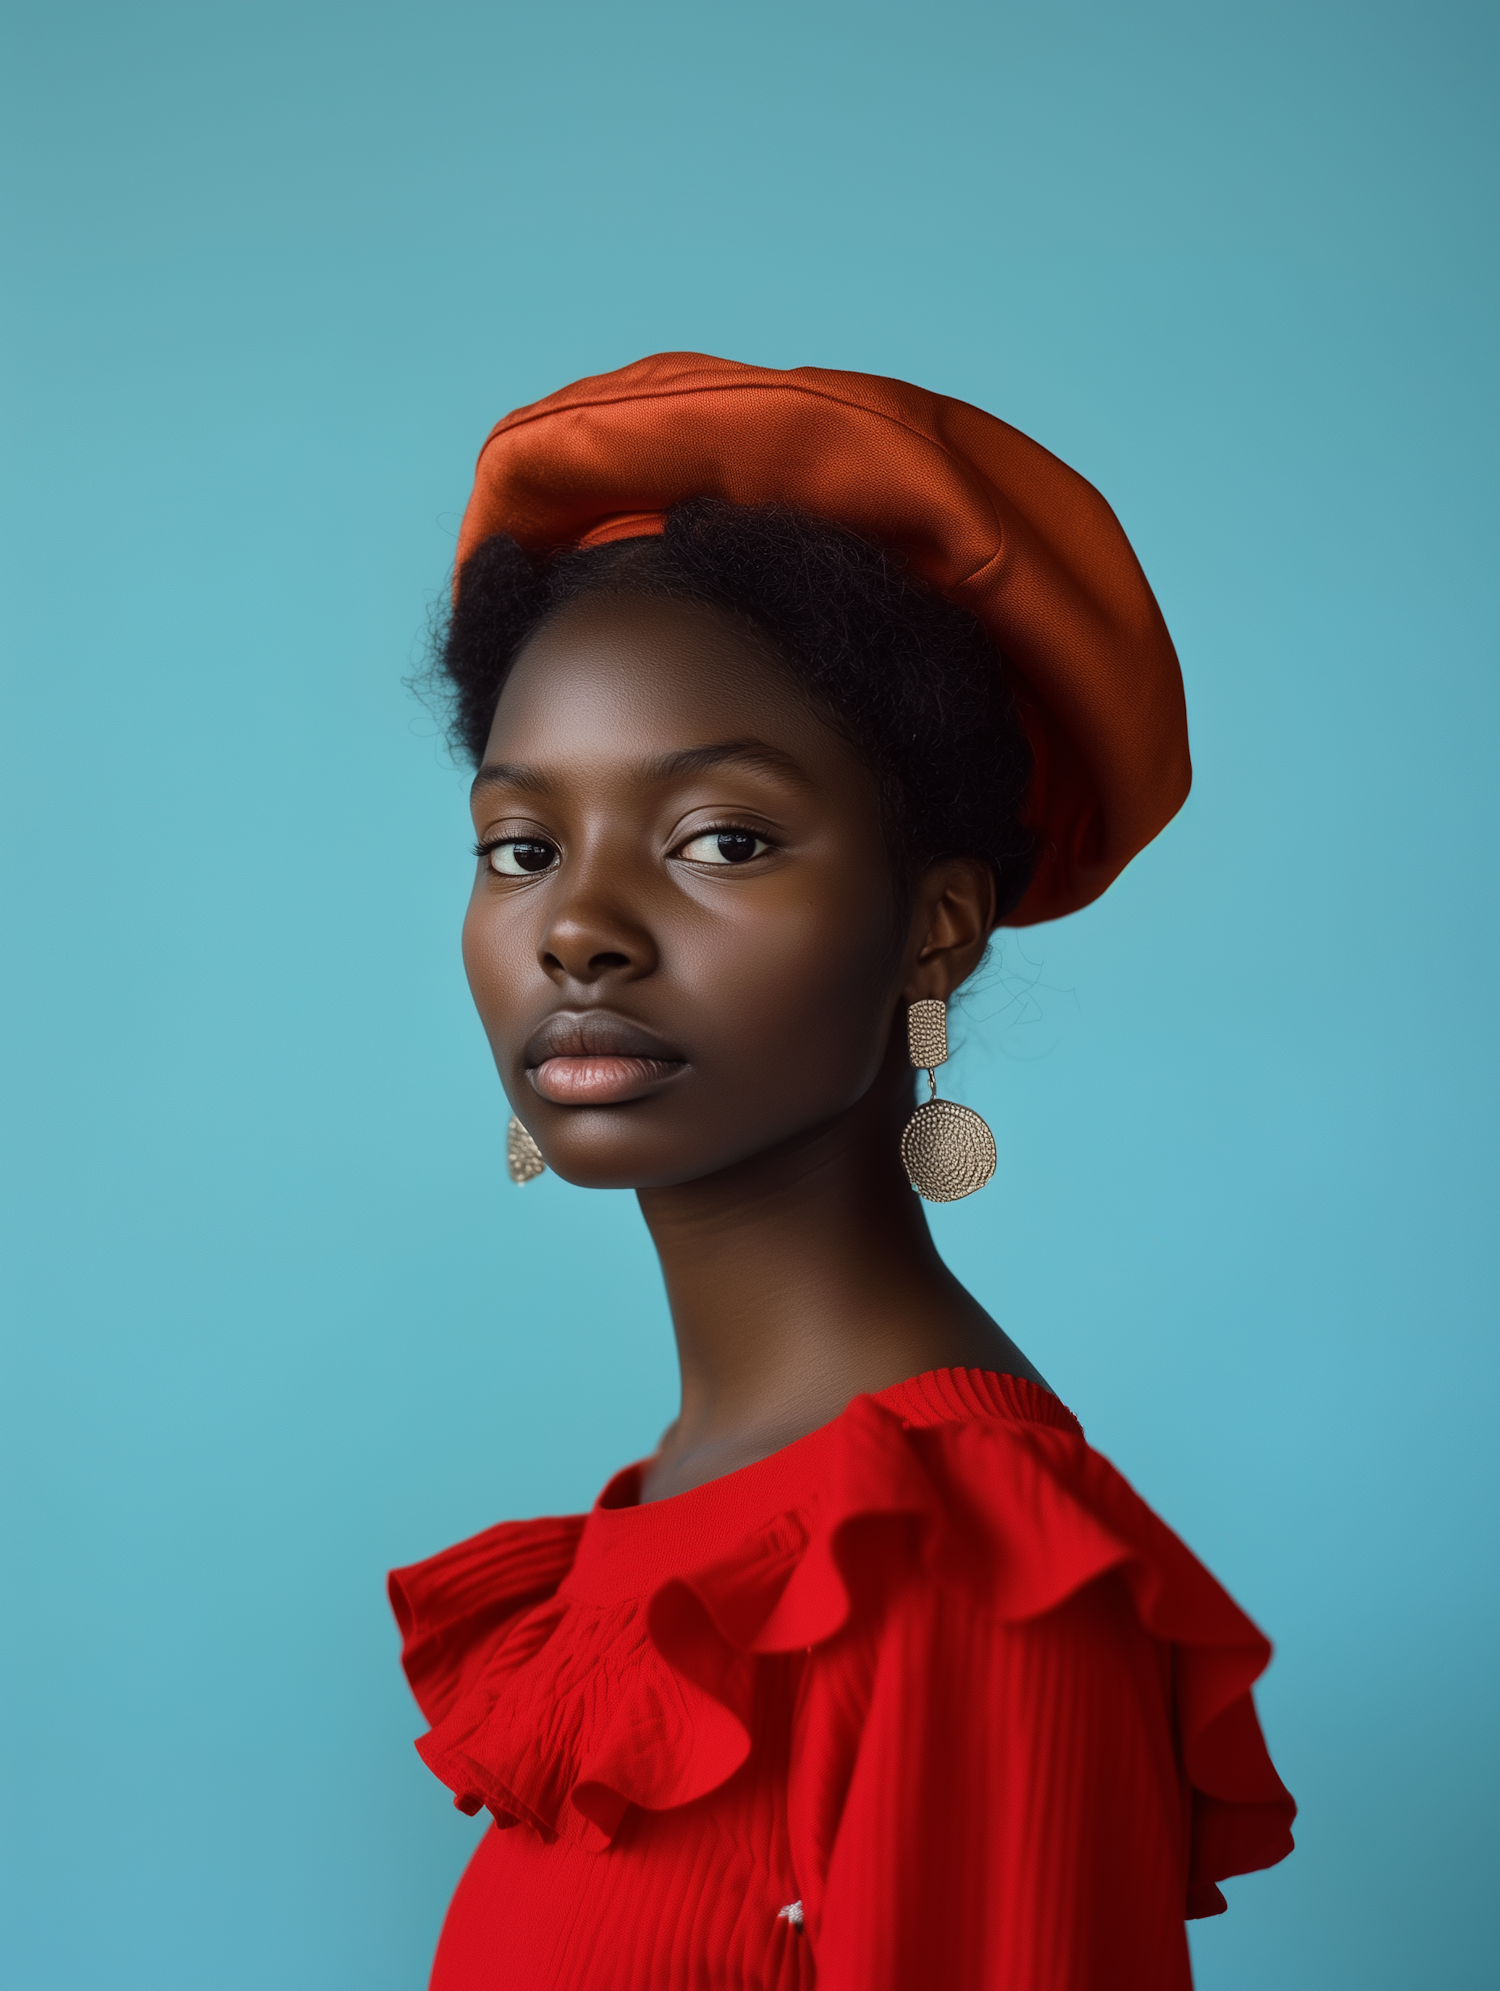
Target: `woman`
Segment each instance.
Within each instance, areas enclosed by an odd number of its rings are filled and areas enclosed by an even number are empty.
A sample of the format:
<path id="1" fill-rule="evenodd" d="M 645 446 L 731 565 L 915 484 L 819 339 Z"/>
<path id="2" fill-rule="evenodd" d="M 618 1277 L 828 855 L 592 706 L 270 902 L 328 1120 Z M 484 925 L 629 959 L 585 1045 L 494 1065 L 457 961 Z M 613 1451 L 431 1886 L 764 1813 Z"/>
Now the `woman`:
<path id="1" fill-rule="evenodd" d="M 1002 422 L 892 380 L 665 355 L 575 386 L 500 423 L 481 454 L 443 656 L 459 740 L 475 760 L 476 883 L 463 937 L 469 978 L 511 1106 L 511 1173 L 634 1189 L 661 1259 L 681 1362 L 681 1409 L 654 1457 L 616 1474 L 589 1515 L 504 1524 L 391 1579 L 408 1675 L 432 1730 L 417 1746 L 464 1810 L 494 1814 L 449 1911 L 431 1981 L 436 1991 L 699 1991 L 699 1987 L 1088 1991 L 1189 1984 L 1184 1918 L 1222 1909 L 1217 1880 L 1283 1857 L 1294 1807 L 1266 1757 L 1249 1692 L 1270 1651 L 1256 1628 L 1098 1455 L 1032 1364 L 937 1258 L 919 1199 L 969 1193 L 994 1167 L 989 1130 L 946 1100 L 914 1109 L 914 1074 L 936 1092 L 947 1004 L 982 962 L 994 926 L 1054 917 L 1088 903 L 1179 807 L 1190 780 L 1179 670 L 1160 614 L 1113 514 L 1084 481 Z"/>

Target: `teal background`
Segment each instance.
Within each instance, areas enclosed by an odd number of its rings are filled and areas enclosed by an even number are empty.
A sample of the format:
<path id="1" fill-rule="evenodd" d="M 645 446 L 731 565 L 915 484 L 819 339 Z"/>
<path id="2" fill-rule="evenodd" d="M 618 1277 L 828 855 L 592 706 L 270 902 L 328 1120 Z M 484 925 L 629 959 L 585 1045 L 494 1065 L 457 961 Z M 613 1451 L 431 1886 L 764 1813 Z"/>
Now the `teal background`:
<path id="1" fill-rule="evenodd" d="M 1496 11 L 1462 4 L 670 5 L 99 5 L 11 6 L 5 33 L 4 1372 L 4 1982 L 20 1991 L 371 1991 L 418 1986 L 473 1831 L 418 1763 L 382 1573 L 502 1516 L 579 1506 L 672 1415 L 674 1375 L 659 1282 L 631 1199 L 503 1180 L 503 1103 L 462 980 L 456 933 L 469 875 L 462 781 L 404 687 L 444 581 L 475 450 L 496 416 L 569 380 L 666 347 L 896 373 L 1003 413 L 1101 485 L 1136 543 L 1183 655 L 1198 781 L 1184 813 L 1095 909 L 1007 940 L 968 1012 L 952 1088 L 996 1126 L 1003 1161 L 987 1194 L 934 1217 L 948 1255 L 1124 1469 L 1278 1641 L 1260 1706 L 1280 1767 L 1304 1807 L 1293 1860 L 1230 1886 L 1231 1913 L 1192 1932 L 1207 1991 L 1479 1986 L 1495 1972 L 1496 675 Z"/>

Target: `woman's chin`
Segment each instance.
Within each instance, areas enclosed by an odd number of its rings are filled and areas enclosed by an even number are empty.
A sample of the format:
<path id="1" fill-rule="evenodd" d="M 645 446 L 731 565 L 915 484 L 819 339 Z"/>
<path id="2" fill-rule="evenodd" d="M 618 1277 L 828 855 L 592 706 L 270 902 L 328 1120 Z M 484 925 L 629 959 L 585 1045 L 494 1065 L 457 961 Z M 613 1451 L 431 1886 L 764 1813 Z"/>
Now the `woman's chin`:
<path id="1" fill-rule="evenodd" d="M 585 1189 L 646 1190 L 674 1187 L 707 1178 L 746 1158 L 744 1149 L 727 1148 L 720 1137 L 709 1144 L 689 1138 L 674 1138 L 664 1129 L 649 1130 L 631 1113 L 577 1112 L 546 1114 L 542 1127 L 530 1127 L 549 1171 L 568 1184 Z"/>
<path id="2" fill-rule="evenodd" d="M 699 1168 L 689 1163 L 666 1161 L 658 1155 L 647 1157 L 623 1153 L 609 1156 L 595 1151 L 580 1153 L 576 1148 L 555 1146 L 543 1156 L 548 1171 L 572 1186 L 590 1190 L 621 1190 L 638 1191 L 677 1186 L 717 1172 L 714 1166 Z"/>

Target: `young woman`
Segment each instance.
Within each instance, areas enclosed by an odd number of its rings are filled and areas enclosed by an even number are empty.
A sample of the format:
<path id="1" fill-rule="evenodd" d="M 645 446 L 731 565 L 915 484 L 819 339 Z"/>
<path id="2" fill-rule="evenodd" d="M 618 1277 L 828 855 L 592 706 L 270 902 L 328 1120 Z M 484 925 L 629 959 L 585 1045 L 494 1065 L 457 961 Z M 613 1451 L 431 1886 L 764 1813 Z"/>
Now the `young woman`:
<path id="1" fill-rule="evenodd" d="M 661 1259 L 682 1369 L 681 1409 L 654 1456 L 615 1475 L 589 1515 L 503 1524 L 391 1579 L 408 1677 L 432 1730 L 417 1746 L 464 1810 L 494 1814 L 446 1918 L 433 1991 L 915 1991 L 1173 1991 L 1190 1983 L 1183 1918 L 1222 1909 L 1217 1880 L 1283 1857 L 1294 1807 L 1266 1756 L 1249 1691 L 1270 1650 L 1257 1630 L 1085 1439 L 1034 1366 L 941 1263 L 920 1200 L 969 1193 L 994 1167 L 989 1130 L 936 1091 L 946 1005 L 981 963 L 994 927 L 1059 916 L 1092 900 L 1180 805 L 1190 780 L 1180 676 L 1162 619 L 1117 522 L 1095 490 L 1035 444 L 981 412 L 887 379 L 666 355 L 572 387 L 501 422 L 480 456 L 444 653 L 458 742 L 473 756 L 477 873 L 463 942 L 470 981 L 510 1103 L 512 1173 L 634 1189 Z"/>

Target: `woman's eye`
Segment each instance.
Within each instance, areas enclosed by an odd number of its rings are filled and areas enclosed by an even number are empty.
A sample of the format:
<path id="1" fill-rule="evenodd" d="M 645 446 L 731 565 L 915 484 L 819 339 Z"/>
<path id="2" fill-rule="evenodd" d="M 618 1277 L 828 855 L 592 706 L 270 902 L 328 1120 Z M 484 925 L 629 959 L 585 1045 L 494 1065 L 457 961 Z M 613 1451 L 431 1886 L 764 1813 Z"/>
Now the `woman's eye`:
<path id="1" fill-rule="evenodd" d="M 500 875 L 513 876 L 536 874 L 547 869 L 556 861 L 557 852 L 554 846 L 540 839 L 513 838 L 503 840 L 488 847 L 487 853 L 490 870 Z"/>
<path id="2" fill-rule="evenodd" d="M 690 861 L 715 865 L 732 865 L 741 864 L 759 856 L 771 848 L 767 841 L 746 830 L 728 829 L 704 832 L 681 847 L 680 855 Z"/>

